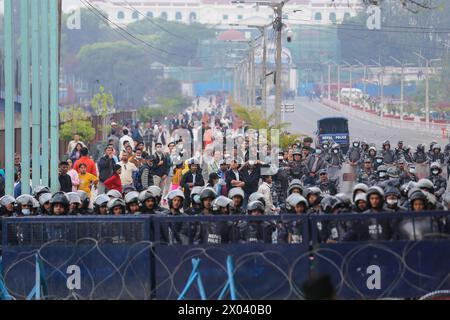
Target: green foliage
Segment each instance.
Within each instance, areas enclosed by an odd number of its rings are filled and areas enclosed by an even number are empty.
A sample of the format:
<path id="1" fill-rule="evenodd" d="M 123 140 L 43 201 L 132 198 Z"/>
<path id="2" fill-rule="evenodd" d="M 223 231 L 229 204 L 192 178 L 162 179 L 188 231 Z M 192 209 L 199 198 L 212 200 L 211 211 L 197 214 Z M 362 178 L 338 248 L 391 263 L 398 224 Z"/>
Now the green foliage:
<path id="1" fill-rule="evenodd" d="M 114 99 L 111 93 L 105 93 L 105 89 L 103 85 L 101 85 L 99 91 L 93 98 L 91 102 L 91 104 L 96 114 L 101 117 L 104 117 L 109 114 L 114 112 Z"/>
<path id="2" fill-rule="evenodd" d="M 91 105 L 97 115 L 101 117 L 102 121 L 102 140 L 105 140 L 108 126 L 108 119 L 110 114 L 114 112 L 114 99 L 111 93 L 106 93 L 103 85 L 101 85 L 99 91 L 93 98 L 91 102 Z"/>
<path id="3" fill-rule="evenodd" d="M 78 106 L 68 106 L 61 114 L 61 120 L 63 123 L 60 128 L 60 133 L 61 139 L 66 140 L 71 140 L 75 134 L 79 134 L 82 141 L 91 141 L 95 136 L 95 131 L 89 118 L 89 114 L 87 113 Z"/>
<path id="4" fill-rule="evenodd" d="M 438 112 L 442 114 L 445 112 L 450 111 L 449 107 L 450 101 L 450 59 L 447 58 L 443 60 L 442 68 L 439 73 L 434 77 L 430 79 L 429 84 L 429 97 L 430 109 Z M 425 106 L 426 92 L 426 87 L 425 80 L 422 80 L 419 84 L 415 93 L 413 97 L 414 102 L 419 105 Z"/>
<path id="5" fill-rule="evenodd" d="M 266 117 L 261 109 L 254 107 L 247 107 L 240 105 L 236 103 L 232 103 L 232 110 L 235 114 L 238 117 L 247 124 L 249 128 L 254 130 L 265 129 L 267 130 L 268 140 L 271 141 L 271 129 L 277 129 L 280 131 L 279 138 L 279 144 L 280 148 L 285 149 L 290 145 L 299 140 L 299 138 L 303 135 L 290 133 L 286 131 L 290 124 L 291 123 L 282 123 L 276 126 L 272 124 L 275 116 L 274 114 Z"/>
<path id="6" fill-rule="evenodd" d="M 187 108 L 192 105 L 192 100 L 191 98 L 179 95 L 168 98 L 160 98 L 158 106 L 151 106 L 143 107 L 138 110 L 138 116 L 141 121 L 146 121 L 150 119 L 158 119 L 168 115 L 175 115 L 183 112 Z"/>

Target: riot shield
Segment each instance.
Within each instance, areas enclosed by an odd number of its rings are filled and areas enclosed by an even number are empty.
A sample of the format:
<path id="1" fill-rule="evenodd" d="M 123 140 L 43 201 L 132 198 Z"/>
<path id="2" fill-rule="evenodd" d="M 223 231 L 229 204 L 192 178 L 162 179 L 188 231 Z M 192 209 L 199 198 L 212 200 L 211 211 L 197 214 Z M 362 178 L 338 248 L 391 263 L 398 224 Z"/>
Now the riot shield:
<path id="1" fill-rule="evenodd" d="M 423 178 L 427 178 L 428 177 L 430 173 L 429 168 L 429 164 L 427 163 L 413 163 L 416 169 L 416 175 L 419 180 Z"/>
<path id="2" fill-rule="evenodd" d="M 350 165 L 349 163 L 343 163 L 340 171 L 339 172 L 339 191 L 346 194 L 351 194 L 353 188 L 356 183 L 357 177 L 357 166 Z"/>

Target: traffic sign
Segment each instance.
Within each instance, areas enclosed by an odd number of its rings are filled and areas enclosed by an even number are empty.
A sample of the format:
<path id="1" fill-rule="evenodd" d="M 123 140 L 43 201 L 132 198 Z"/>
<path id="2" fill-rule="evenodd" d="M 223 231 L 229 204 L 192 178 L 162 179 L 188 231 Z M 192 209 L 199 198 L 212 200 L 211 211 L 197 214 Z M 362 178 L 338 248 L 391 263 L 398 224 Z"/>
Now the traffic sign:
<path id="1" fill-rule="evenodd" d="M 294 104 L 282 104 L 281 107 L 281 112 L 287 113 L 291 113 L 295 112 L 295 108 Z"/>

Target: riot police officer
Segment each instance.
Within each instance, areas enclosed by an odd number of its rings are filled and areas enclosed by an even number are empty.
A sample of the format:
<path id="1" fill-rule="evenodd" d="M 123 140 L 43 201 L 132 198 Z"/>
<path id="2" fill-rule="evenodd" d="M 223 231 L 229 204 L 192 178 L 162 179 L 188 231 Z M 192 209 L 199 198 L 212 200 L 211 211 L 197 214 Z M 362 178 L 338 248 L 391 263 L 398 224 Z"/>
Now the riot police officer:
<path id="1" fill-rule="evenodd" d="M 141 214 L 140 209 L 139 196 L 139 192 L 135 191 L 130 191 L 125 195 L 126 213 L 129 214 L 133 215 L 137 215 Z"/>
<path id="2" fill-rule="evenodd" d="M 274 224 L 267 221 L 244 221 L 238 224 L 239 236 L 239 243 L 272 243 L 272 235 L 276 228 Z M 253 201 L 249 203 L 247 209 L 247 214 L 251 216 L 260 216 L 264 214 L 265 210 L 265 205 L 259 201 Z"/>
<path id="3" fill-rule="evenodd" d="M 11 217 L 15 215 L 15 213 L 16 199 L 10 195 L 6 195 L 0 198 L 0 216 L 7 217 Z"/>
<path id="4" fill-rule="evenodd" d="M 352 143 L 352 144 L 348 151 L 346 156 L 351 165 L 357 165 L 359 162 L 361 158 L 361 154 L 360 141 L 358 140 L 354 140 Z"/>
<path id="5" fill-rule="evenodd" d="M 57 216 L 61 216 L 68 215 L 69 213 L 69 206 L 70 206 L 68 198 L 64 192 L 58 192 L 53 195 L 51 201 L 50 199 L 51 207 L 51 215 Z"/>
<path id="6" fill-rule="evenodd" d="M 428 157 L 426 152 L 425 151 L 425 145 L 423 144 L 419 144 L 416 149 L 416 150 L 413 155 L 413 162 L 420 163 L 418 164 L 425 163 L 428 161 Z"/>
<path id="7" fill-rule="evenodd" d="M 80 215 L 81 213 L 80 209 L 82 204 L 81 199 L 78 193 L 76 192 L 65 193 L 69 200 L 69 215 Z"/>
<path id="8" fill-rule="evenodd" d="M 316 185 L 323 193 L 328 194 L 334 195 L 338 193 L 338 190 L 336 181 L 328 178 L 328 173 L 326 169 L 321 169 L 319 172 L 319 180 L 317 184 Z"/>
<path id="9" fill-rule="evenodd" d="M 200 194 L 203 188 L 204 187 L 199 186 L 195 186 L 192 190 L 190 196 L 191 197 L 190 206 L 185 212 L 188 215 L 199 215 L 201 212 L 201 205 Z"/>
<path id="10" fill-rule="evenodd" d="M 303 238 L 304 228 L 305 222 L 301 220 L 295 220 L 291 221 L 288 221 L 278 224 L 278 236 L 277 243 L 285 243 L 296 244 L 303 243 Z M 293 194 L 289 196 L 286 202 L 286 206 L 288 210 L 288 213 L 292 214 L 301 215 L 306 213 L 308 208 L 308 203 L 306 199 L 302 196 L 298 194 Z"/>
<path id="11" fill-rule="evenodd" d="M 293 179 L 300 179 L 306 174 L 307 170 L 303 162 L 302 161 L 302 155 L 301 150 L 297 149 L 293 151 L 293 161 L 289 164 L 290 168 L 290 172 L 289 176 Z"/>
<path id="12" fill-rule="evenodd" d="M 242 188 L 236 187 L 229 191 L 229 193 L 228 197 L 233 201 L 233 205 L 231 211 L 232 214 L 245 214 L 245 210 L 244 210 L 243 206 L 245 195 L 245 194 Z"/>
<path id="13" fill-rule="evenodd" d="M 102 195 L 98 195 L 94 200 L 94 214 L 97 215 L 107 215 L 108 213 L 107 203 L 109 202 L 110 198 L 105 194 L 100 194 Z"/>
<path id="14" fill-rule="evenodd" d="M 447 186 L 447 180 L 441 176 L 442 170 L 441 165 L 437 162 L 433 162 L 430 166 L 430 171 L 431 175 L 427 178 L 433 182 L 435 192 L 434 193 L 438 200 L 439 200 L 446 190 Z"/>
<path id="15" fill-rule="evenodd" d="M 81 200 L 81 206 L 80 211 L 82 215 L 89 215 L 93 214 L 93 210 L 89 209 L 90 199 L 88 195 L 85 191 L 81 190 L 78 190 L 77 192 Z"/>
<path id="16" fill-rule="evenodd" d="M 394 151 L 390 149 L 390 144 L 389 140 L 385 140 L 382 145 L 382 151 L 383 159 L 383 163 L 388 164 L 393 164 L 396 160 L 395 152 Z"/>
<path id="17" fill-rule="evenodd" d="M 359 183 L 363 183 L 367 185 L 369 185 L 375 178 L 375 171 L 374 173 L 372 162 L 370 158 L 365 158 L 364 161 L 363 166 L 359 172 L 358 174 L 357 181 Z"/>
<path id="18" fill-rule="evenodd" d="M 149 215 L 157 214 L 160 210 L 160 208 L 158 204 L 156 195 L 147 189 L 139 193 L 139 195 L 138 199 L 141 204 L 141 207 L 140 212 L 145 215 L 151 214 Z"/>

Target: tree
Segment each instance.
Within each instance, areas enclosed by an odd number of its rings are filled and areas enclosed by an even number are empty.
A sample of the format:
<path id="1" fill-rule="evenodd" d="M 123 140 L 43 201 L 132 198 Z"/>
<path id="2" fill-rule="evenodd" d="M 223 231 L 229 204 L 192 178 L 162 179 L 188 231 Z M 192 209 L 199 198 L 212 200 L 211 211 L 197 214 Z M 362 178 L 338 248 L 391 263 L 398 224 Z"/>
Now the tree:
<path id="1" fill-rule="evenodd" d="M 275 113 L 267 117 L 265 117 L 261 109 L 253 107 L 247 107 L 240 105 L 236 103 L 232 103 L 232 111 L 249 127 L 247 128 L 255 130 L 266 129 L 267 131 L 267 138 L 270 143 L 271 139 L 271 129 L 280 130 L 279 138 L 280 138 L 279 144 L 280 148 L 285 149 L 294 142 L 298 140 L 302 135 L 298 134 L 293 134 L 286 131 L 286 130 L 290 123 L 282 123 L 276 126 L 272 124 L 275 117 Z"/>
<path id="2" fill-rule="evenodd" d="M 82 110 L 80 106 L 67 106 L 61 114 L 61 122 L 63 122 L 60 128 L 60 135 L 61 139 L 66 140 L 71 140 L 75 134 L 80 135 L 82 141 L 88 142 L 92 140 L 95 136 L 95 131 L 89 118 L 89 114 L 83 110 Z"/>
<path id="3" fill-rule="evenodd" d="M 151 65 L 154 61 L 145 50 L 142 46 L 134 45 L 124 41 L 100 43 L 83 46 L 78 55 L 79 63 L 77 70 L 77 75 L 86 81 L 93 87 L 99 81 L 107 88 L 112 91 L 117 101 L 118 106 L 124 105 L 126 98 L 133 99 L 134 105 L 141 105 L 145 103 L 145 99 L 148 92 L 153 86 L 157 80 L 158 71 L 152 70 Z"/>
<path id="4" fill-rule="evenodd" d="M 161 118 L 168 115 L 175 115 L 184 112 L 185 109 L 192 105 L 192 100 L 191 98 L 179 95 L 176 95 L 169 98 L 160 98 L 158 101 L 158 106 L 151 106 L 143 107 L 138 110 L 138 116 L 141 121 L 147 121 L 150 119 Z"/>
<path id="5" fill-rule="evenodd" d="M 91 104 L 96 114 L 101 117 L 102 121 L 102 141 L 106 140 L 106 132 L 109 121 L 109 115 L 114 112 L 114 99 L 111 93 L 106 93 L 103 85 L 101 85 L 99 92 L 94 97 L 91 102 Z"/>

